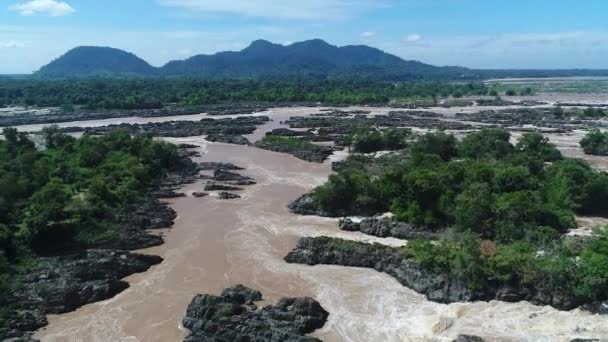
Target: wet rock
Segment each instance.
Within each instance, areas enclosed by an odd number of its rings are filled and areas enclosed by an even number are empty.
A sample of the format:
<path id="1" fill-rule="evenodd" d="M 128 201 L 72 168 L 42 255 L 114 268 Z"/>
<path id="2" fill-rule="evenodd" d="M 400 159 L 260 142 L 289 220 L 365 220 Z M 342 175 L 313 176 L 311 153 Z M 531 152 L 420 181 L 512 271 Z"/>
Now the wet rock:
<path id="1" fill-rule="evenodd" d="M 193 196 L 197 198 L 201 198 L 209 196 L 209 194 L 205 192 L 195 192 L 194 191 Z"/>
<path id="2" fill-rule="evenodd" d="M 4 331 L 0 331 L 0 339 L 11 337 L 18 337 L 27 336 L 27 332 L 35 330 L 47 325 L 45 314 L 57 314 L 72 311 L 86 304 L 108 299 L 128 288 L 129 284 L 121 279 L 134 273 L 144 272 L 152 266 L 160 263 L 162 258 L 157 256 L 134 254 L 125 251 L 105 250 L 87 250 L 80 253 L 64 256 L 39 258 L 29 273 L 17 276 L 7 290 L 0 299 L 0 305 L 15 308 L 14 318 L 8 321 L 8 328 Z"/>
<path id="3" fill-rule="evenodd" d="M 198 145 L 182 143 L 177 145 L 179 149 L 192 149 L 200 147 Z"/>
<path id="4" fill-rule="evenodd" d="M 484 342 L 484 339 L 480 337 L 472 335 L 460 335 L 452 342 Z"/>
<path id="5" fill-rule="evenodd" d="M 566 295 L 558 288 L 551 288 L 549 284 L 541 281 L 534 284 L 523 283 L 513 280 L 509 283 L 501 283 L 489 282 L 483 286 L 473 289 L 467 281 L 445 269 L 430 269 L 424 267 L 402 249 L 379 244 L 372 244 L 325 237 L 304 238 L 299 241 L 297 247 L 285 257 L 286 262 L 313 265 L 324 264 L 371 268 L 388 274 L 392 276 L 403 285 L 425 295 L 429 300 L 442 303 L 500 300 L 511 302 L 527 301 L 537 305 L 549 305 L 561 310 L 571 310 L 584 304 L 571 297 Z"/>
<path id="6" fill-rule="evenodd" d="M 255 181 L 251 179 L 246 179 L 242 180 L 230 181 L 229 183 L 233 185 L 244 186 L 248 186 L 257 184 L 256 181 Z"/>
<path id="7" fill-rule="evenodd" d="M 227 200 L 238 199 L 242 197 L 238 195 L 233 193 L 225 192 L 221 192 L 218 194 L 218 198 L 222 200 Z"/>
<path id="8" fill-rule="evenodd" d="M 334 215 L 330 214 L 319 206 L 314 199 L 312 194 L 306 194 L 301 196 L 297 199 L 289 203 L 288 207 L 291 212 L 303 215 L 320 216 L 338 217 L 343 216 L 338 213 Z"/>
<path id="9" fill-rule="evenodd" d="M 313 194 L 309 193 L 301 196 L 288 204 L 288 207 L 291 212 L 303 215 L 317 216 L 330 217 L 341 217 L 348 216 L 350 213 L 344 210 L 338 210 L 330 211 L 322 208 L 314 199 Z"/>
<path id="10" fill-rule="evenodd" d="M 285 128 L 278 128 L 266 133 L 266 135 L 271 136 L 279 136 L 296 137 L 300 137 L 304 136 L 307 137 L 311 137 L 315 135 L 311 132 L 307 131 L 298 131 Z"/>
<path id="11" fill-rule="evenodd" d="M 608 301 L 604 301 L 602 302 L 595 302 L 583 305 L 581 309 L 591 312 L 595 314 L 608 315 Z"/>
<path id="12" fill-rule="evenodd" d="M 323 163 L 330 155 L 334 153 L 334 147 L 316 145 L 311 143 L 294 144 L 286 143 L 275 143 L 262 140 L 255 143 L 255 147 L 280 153 L 285 153 L 290 154 L 299 159 L 310 162 Z"/>
<path id="13" fill-rule="evenodd" d="M 270 305 L 258 310 L 254 302 L 262 300 L 261 292 L 238 285 L 234 287 L 224 290 L 220 296 L 208 295 L 197 295 L 189 305 L 182 325 L 191 331 L 184 341 L 190 342 L 209 341 L 256 341 L 307 342 L 320 341 L 315 338 L 306 335 L 324 326 L 329 315 L 318 302 L 310 298 L 283 298 L 274 306 Z"/>
<path id="14" fill-rule="evenodd" d="M 359 231 L 365 234 L 384 238 L 389 237 L 408 240 L 420 238 L 435 239 L 439 237 L 444 230 L 436 230 L 429 227 L 402 222 L 399 222 L 387 217 L 373 217 L 371 218 L 364 218 L 359 221 L 355 221 L 349 218 L 340 220 L 339 225 L 340 229 L 347 231 Z"/>
<path id="15" fill-rule="evenodd" d="M 187 196 L 183 193 L 176 192 L 174 189 L 167 188 L 163 188 L 152 192 L 152 195 L 158 198 L 165 199 L 178 198 Z"/>
<path id="16" fill-rule="evenodd" d="M 217 134 L 213 134 L 205 137 L 205 140 L 212 142 L 231 144 L 244 145 L 248 145 L 250 144 L 249 140 L 241 135 L 227 135 Z"/>
<path id="17" fill-rule="evenodd" d="M 244 170 L 244 168 L 235 165 L 231 163 L 206 162 L 201 162 L 203 163 L 199 163 L 201 170 Z"/>
<path id="18" fill-rule="evenodd" d="M 215 169 L 213 177 L 214 180 L 222 182 L 229 181 L 248 181 L 253 179 L 250 177 L 244 176 L 234 172 L 223 170 L 225 169 Z"/>
<path id="19" fill-rule="evenodd" d="M 208 135 L 236 135 L 251 134 L 256 130 L 257 126 L 261 125 L 270 120 L 267 116 L 256 116 L 254 117 L 245 117 L 218 119 L 203 119 L 199 121 L 173 121 L 155 122 L 140 124 L 131 124 L 127 123 L 98 127 L 90 127 L 86 128 L 78 127 L 71 127 L 69 131 L 84 131 L 95 135 L 104 134 L 119 129 L 125 130 L 132 135 L 139 135 L 171 137 L 186 137 Z"/>
<path id="20" fill-rule="evenodd" d="M 205 187 L 204 191 L 240 191 L 244 189 L 237 187 L 229 185 L 213 182 L 208 182 Z"/>

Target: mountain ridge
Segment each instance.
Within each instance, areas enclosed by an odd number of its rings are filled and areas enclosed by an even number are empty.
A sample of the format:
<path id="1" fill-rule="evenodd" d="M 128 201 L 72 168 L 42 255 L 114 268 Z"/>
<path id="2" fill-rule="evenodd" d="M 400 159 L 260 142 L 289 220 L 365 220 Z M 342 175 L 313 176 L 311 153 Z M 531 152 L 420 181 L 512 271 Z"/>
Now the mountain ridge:
<path id="1" fill-rule="evenodd" d="M 367 45 L 358 45 L 334 46 L 320 39 L 312 39 L 285 45 L 273 43 L 259 38 L 240 51 L 225 51 L 212 54 L 198 54 L 182 60 L 173 60 L 160 67 L 154 67 L 144 60 L 132 53 L 111 47 L 81 46 L 72 49 L 35 72 L 34 76 L 44 78 L 70 78 L 98 76 L 105 77 L 189 77 L 211 79 L 353 79 L 364 79 L 386 81 L 448 80 L 478 80 L 494 78 L 594 76 L 608 76 L 608 70 L 576 69 L 551 70 L 533 69 L 510 70 L 471 69 L 455 66 L 436 66 L 413 60 L 407 60 Z"/>
<path id="2" fill-rule="evenodd" d="M 43 77 L 127 76 L 185 76 L 215 79 L 236 78 L 270 78 L 274 79 L 289 78 L 344 78 L 352 76 L 390 80 L 422 79 L 433 75 L 459 71 L 466 72 L 467 68 L 449 67 L 439 67 L 417 61 L 409 61 L 375 48 L 364 45 L 349 45 L 340 47 L 332 45 L 320 39 L 313 39 L 286 45 L 277 44 L 259 38 L 240 51 L 225 51 L 212 54 L 198 54 L 182 60 L 173 60 L 160 67 L 153 67 L 144 60 L 129 52 L 109 47 L 82 46 L 72 49 L 38 70 L 35 75 Z"/>

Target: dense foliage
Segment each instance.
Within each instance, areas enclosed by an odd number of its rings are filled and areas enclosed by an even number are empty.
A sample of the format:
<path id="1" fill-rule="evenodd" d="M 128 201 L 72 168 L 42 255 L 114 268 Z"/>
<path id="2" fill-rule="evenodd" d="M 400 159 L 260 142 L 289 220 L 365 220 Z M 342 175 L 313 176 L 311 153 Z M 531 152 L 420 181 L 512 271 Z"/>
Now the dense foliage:
<path id="1" fill-rule="evenodd" d="M 402 100 L 424 98 L 431 100 L 438 97 L 446 97 L 452 95 L 482 95 L 488 92 L 486 86 L 480 83 L 404 83 L 396 85 L 391 83 L 356 81 L 335 82 L 331 81 L 210 81 L 191 79 L 88 79 L 63 81 L 59 80 L 0 80 L 0 107 L 13 105 L 32 106 L 53 106 L 73 110 L 74 106 L 86 109 L 139 109 L 158 108 L 175 103 L 182 105 L 199 105 L 229 102 L 318 102 L 333 104 L 353 104 L 386 103 L 394 99 Z"/>
<path id="2" fill-rule="evenodd" d="M 411 133 L 409 129 L 392 128 L 383 130 L 373 129 L 359 129 L 349 138 L 352 142 L 352 151 L 358 153 L 369 153 L 384 150 L 397 150 L 402 149 L 406 146 L 407 140 Z"/>
<path id="3" fill-rule="evenodd" d="M 180 164 L 176 146 L 141 137 L 132 138 L 125 131 L 116 131 L 101 137 L 84 136 L 78 139 L 61 134 L 54 128 L 45 129 L 44 134 L 46 149 L 38 150 L 27 135 L 8 128 L 3 131 L 5 140 L 0 141 L 0 286 L 25 263 L 39 255 L 46 255 L 88 247 L 112 240 L 115 236 L 114 218 L 143 197 L 147 187 Z"/>
<path id="4" fill-rule="evenodd" d="M 403 154 L 393 156 L 391 162 L 382 161 L 382 167 L 374 166 L 374 159 L 353 158 L 323 185 L 315 190 L 313 197 L 324 209 L 355 214 L 392 212 L 396 219 L 425 226 L 429 229 L 450 227 L 449 233 L 438 241 L 418 240 L 409 242 L 407 252 L 426 267 L 446 270 L 459 277 L 467 277 L 471 287 L 484 286 L 492 282 L 526 284 L 537 282 L 587 301 L 602 298 L 608 289 L 608 230 L 600 230 L 592 241 L 581 246 L 576 240 L 560 239 L 562 235 L 575 226 L 575 213 L 603 216 L 608 216 L 608 174 L 596 171 L 583 161 L 563 158 L 558 150 L 541 135 L 534 133 L 524 134 L 515 145 L 510 143 L 510 133 L 499 129 L 485 129 L 468 135 L 461 141 L 443 133 L 430 133 L 413 140 Z"/>
<path id="5" fill-rule="evenodd" d="M 608 156 L 608 132 L 603 132 L 599 130 L 591 130 L 580 142 L 580 144 L 586 154 L 593 155 L 604 156 Z"/>

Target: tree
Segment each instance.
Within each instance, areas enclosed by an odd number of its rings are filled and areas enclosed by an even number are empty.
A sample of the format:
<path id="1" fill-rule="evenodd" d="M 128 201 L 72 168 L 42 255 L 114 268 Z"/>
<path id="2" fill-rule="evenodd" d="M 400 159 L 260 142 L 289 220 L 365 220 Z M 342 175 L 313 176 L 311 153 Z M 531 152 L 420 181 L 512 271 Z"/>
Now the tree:
<path id="1" fill-rule="evenodd" d="M 454 208 L 452 213 L 456 227 L 461 231 L 470 230 L 488 236 L 492 225 L 492 207 L 494 200 L 492 195 L 490 186 L 485 183 L 472 183 L 459 195 L 456 198 Z"/>
<path id="2" fill-rule="evenodd" d="M 541 160 L 550 162 L 563 159 L 561 152 L 557 148 L 557 147 L 549 142 L 549 139 L 538 133 L 524 133 L 520 138 L 516 146 L 516 150 L 527 154 Z"/>
<path id="3" fill-rule="evenodd" d="M 67 222 L 68 216 L 65 209 L 70 200 L 71 196 L 66 186 L 55 180 L 50 182 L 32 196 L 30 203 L 25 212 L 25 216 L 24 223 L 27 228 L 27 238 L 37 251 L 43 251 L 54 250 L 70 242 L 70 231 L 71 227 L 69 222 Z"/>
<path id="4" fill-rule="evenodd" d="M 412 154 L 431 154 L 439 156 L 442 160 L 447 161 L 457 156 L 458 154 L 457 141 L 453 135 L 448 135 L 442 132 L 436 133 L 428 133 L 421 136 L 412 144 L 410 149 Z"/>
<path id="5" fill-rule="evenodd" d="M 62 133 L 60 128 L 56 125 L 51 125 L 53 126 L 48 126 L 43 128 L 41 132 L 44 138 L 45 144 L 47 148 L 52 148 L 61 147 L 73 143 L 76 139 L 71 136 Z"/>
<path id="6" fill-rule="evenodd" d="M 502 159 L 510 155 L 514 151 L 514 147 L 510 142 L 510 133 L 504 129 L 490 128 L 485 128 L 477 132 L 471 133 L 464 138 L 459 145 L 459 149 L 462 156 L 473 159 L 481 159 L 485 158 Z"/>
<path id="7" fill-rule="evenodd" d="M 602 156 L 608 156 L 608 132 L 603 132 L 598 129 L 594 129 L 587 133 L 584 138 L 580 141 L 580 145 L 583 149 L 586 154 Z"/>

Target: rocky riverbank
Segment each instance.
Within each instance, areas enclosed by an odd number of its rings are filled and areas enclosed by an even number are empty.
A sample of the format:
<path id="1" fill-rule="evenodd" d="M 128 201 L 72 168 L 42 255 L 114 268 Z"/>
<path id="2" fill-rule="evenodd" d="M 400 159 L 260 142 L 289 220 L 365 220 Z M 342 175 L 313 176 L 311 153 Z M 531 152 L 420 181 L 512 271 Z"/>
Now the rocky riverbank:
<path id="1" fill-rule="evenodd" d="M 318 163 L 323 163 L 329 156 L 335 152 L 335 147 L 317 145 L 301 139 L 288 137 L 275 137 L 270 139 L 266 138 L 253 144 L 255 147 L 281 153 L 287 153 L 292 155 L 295 157 L 306 161 Z"/>
<path id="2" fill-rule="evenodd" d="M 159 245 L 164 242 L 161 236 L 149 233 L 149 229 L 170 228 L 173 224 L 177 214 L 158 198 L 168 193 L 174 193 L 175 189 L 198 178 L 201 167 L 186 157 L 187 151 L 180 149 L 182 159 L 178 168 L 150 188 L 147 196 L 116 215 L 112 224 L 114 228 L 112 236 L 84 250 L 72 251 L 65 255 L 43 257 L 33 260 L 26 272 L 18 275 L 10 283 L 7 289 L 0 294 L 0 307 L 8 314 L 9 320 L 3 324 L 4 328 L 0 328 L 0 340 L 9 339 L 16 341 L 30 341 L 32 332 L 47 325 L 46 315 L 69 312 L 87 304 L 111 298 L 129 287 L 129 284 L 121 279 L 134 273 L 145 272 L 152 266 L 161 263 L 162 257 L 129 253 L 128 250 L 136 250 Z"/>
<path id="3" fill-rule="evenodd" d="M 48 113 L 40 114 L 34 110 L 22 112 L 17 115 L 8 115 L 0 116 L 0 127 L 39 124 L 49 124 L 78 121 L 111 119 L 115 118 L 134 117 L 150 118 L 157 117 L 192 115 L 206 113 L 209 115 L 244 115 L 257 113 L 267 111 L 267 106 L 256 104 L 222 104 L 218 105 L 188 106 L 180 106 L 172 105 L 161 108 L 123 110 L 119 109 L 99 110 L 93 110 L 79 109 L 72 112 L 67 112 L 60 109 L 50 109 Z"/>
<path id="4" fill-rule="evenodd" d="M 306 335 L 324 326 L 329 315 L 318 302 L 310 298 L 283 298 L 275 305 L 269 305 L 259 309 L 254 302 L 262 301 L 262 294 L 258 291 L 239 285 L 225 289 L 220 296 L 210 295 L 197 295 L 189 305 L 182 325 L 192 332 L 185 338 L 185 342 L 234 341 L 271 341 L 294 342 L 311 342 L 320 340 Z"/>
<path id="5" fill-rule="evenodd" d="M 558 289 L 551 288 L 545 283 L 525 284 L 514 281 L 507 283 L 490 282 L 473 286 L 470 282 L 446 270 L 437 270 L 425 268 L 408 254 L 406 248 L 397 248 L 379 244 L 370 244 L 325 237 L 301 238 L 296 248 L 285 257 L 286 262 L 310 265 L 317 265 L 321 264 L 371 268 L 390 275 L 399 281 L 402 285 L 426 296 L 429 300 L 444 303 L 498 300 L 508 302 L 527 301 L 537 305 L 549 305 L 561 310 L 569 310 L 579 307 L 590 309 L 604 306 L 597 303 L 590 305 L 582 302 L 577 298 L 566 294 Z M 592 311 L 601 313 L 600 309 Z"/>
<path id="6" fill-rule="evenodd" d="M 389 237 L 406 240 L 423 238 L 428 239 L 438 239 L 444 231 L 443 229 L 432 229 L 425 226 L 396 221 L 388 217 L 381 216 L 357 219 L 347 218 L 340 220 L 339 229 L 346 231 L 358 231 L 365 234 L 384 238 Z"/>
<path id="7" fill-rule="evenodd" d="M 14 279 L 13 284 L 0 299 L 3 308 L 12 309 L 13 314 L 7 323 L 7 328 L 0 331 L 0 339 L 18 338 L 24 341 L 30 340 L 30 333 L 48 324 L 45 315 L 69 312 L 87 304 L 111 298 L 129 287 L 129 284 L 121 279 L 132 274 L 146 271 L 152 266 L 160 263 L 163 259 L 157 256 L 135 254 L 124 251 L 112 250 L 87 250 L 80 253 L 56 257 L 40 258 L 29 272 Z"/>
<path id="8" fill-rule="evenodd" d="M 394 111 L 384 115 L 369 116 L 364 114 L 357 114 L 353 116 L 335 115 L 294 117 L 286 122 L 292 128 L 299 128 L 318 129 L 318 134 L 323 135 L 336 134 L 345 135 L 349 134 L 362 127 L 413 127 L 429 129 L 446 130 L 467 130 L 472 128 L 471 124 L 459 122 L 441 120 L 441 114 L 415 111 Z"/>
<path id="9" fill-rule="evenodd" d="M 215 136 L 218 141 L 222 140 L 239 139 L 232 137 L 253 133 L 257 127 L 271 120 L 266 116 L 252 116 L 247 117 L 213 119 L 211 118 L 198 121 L 173 121 L 155 122 L 140 124 L 131 124 L 127 123 L 117 124 L 99 127 L 69 127 L 61 130 L 65 132 L 85 132 L 96 135 L 104 134 L 117 129 L 122 129 L 133 135 L 147 135 L 167 137 L 185 137 L 207 135 Z"/>
<path id="10" fill-rule="evenodd" d="M 288 205 L 289 210 L 293 213 L 302 215 L 313 216 L 317 216 L 337 218 L 357 215 L 364 216 L 372 216 L 378 213 L 368 208 L 357 208 L 357 210 L 353 210 L 333 209 L 331 210 L 323 208 L 315 201 L 313 193 L 307 193 L 292 201 Z"/>

